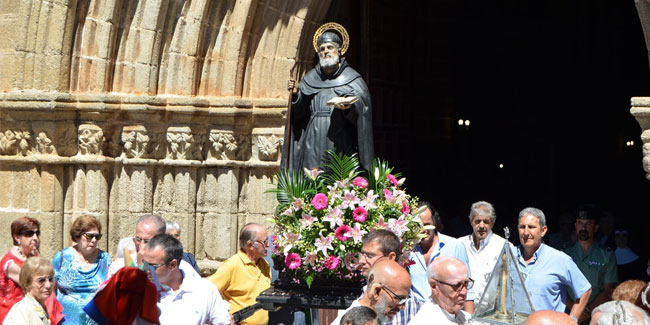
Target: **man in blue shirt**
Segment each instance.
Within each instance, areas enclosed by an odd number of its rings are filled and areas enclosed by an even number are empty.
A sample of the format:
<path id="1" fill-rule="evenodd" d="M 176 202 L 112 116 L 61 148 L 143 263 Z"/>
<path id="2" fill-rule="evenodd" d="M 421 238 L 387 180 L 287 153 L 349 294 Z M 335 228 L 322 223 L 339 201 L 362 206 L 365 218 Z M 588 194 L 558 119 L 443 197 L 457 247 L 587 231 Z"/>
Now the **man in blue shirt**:
<path id="1" fill-rule="evenodd" d="M 525 208 L 519 214 L 518 228 L 520 243 L 516 250 L 519 268 L 524 278 L 524 283 L 533 306 L 537 310 L 552 310 L 564 312 L 566 304 L 567 287 L 571 289 L 576 297 L 580 297 L 571 308 L 570 315 L 576 321 L 583 311 L 591 293 L 591 285 L 569 256 L 543 243 L 542 239 L 547 231 L 544 214 L 541 210 L 534 208 Z"/>
<path id="2" fill-rule="evenodd" d="M 428 277 L 426 275 L 428 266 L 439 256 L 449 256 L 454 257 L 462 261 L 467 267 L 469 272 L 469 263 L 465 248 L 459 240 L 437 232 L 435 227 L 440 224 L 440 217 L 438 213 L 432 205 L 425 201 L 420 201 L 420 207 L 426 206 L 427 208 L 420 216 L 422 222 L 425 227 L 427 236 L 415 248 L 410 255 L 411 260 L 416 264 L 409 265 L 409 271 L 411 276 L 412 288 L 411 288 L 413 297 L 420 302 L 426 302 L 431 296 L 432 292 Z M 475 296 L 473 290 L 469 289 L 467 293 L 467 300 L 465 304 L 464 310 L 470 313 L 474 312 L 474 300 Z"/>

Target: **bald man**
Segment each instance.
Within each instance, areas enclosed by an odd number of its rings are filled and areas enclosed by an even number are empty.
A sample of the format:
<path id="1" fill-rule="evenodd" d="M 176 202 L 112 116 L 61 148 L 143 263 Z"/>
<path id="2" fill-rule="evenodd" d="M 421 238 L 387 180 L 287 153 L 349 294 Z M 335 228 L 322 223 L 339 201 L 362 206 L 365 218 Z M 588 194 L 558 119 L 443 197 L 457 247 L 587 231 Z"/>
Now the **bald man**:
<path id="1" fill-rule="evenodd" d="M 215 284 L 224 299 L 230 303 L 230 313 L 236 312 L 244 308 L 255 304 L 257 296 L 263 291 L 270 287 L 271 279 L 270 267 L 263 257 L 266 256 L 269 245 L 267 238 L 267 232 L 264 226 L 254 223 L 247 223 L 241 230 L 239 236 L 240 251 L 226 260 L 208 280 Z M 258 310 L 252 316 L 241 322 L 241 324 L 254 325 L 268 325 L 268 310 Z"/>
<path id="2" fill-rule="evenodd" d="M 541 310 L 535 312 L 529 316 L 524 325 L 576 325 L 576 323 L 568 314 L 551 310 Z"/>
<path id="3" fill-rule="evenodd" d="M 423 304 L 418 312 L 411 320 L 408 325 L 429 324 L 468 324 L 471 315 L 462 309 L 467 297 L 467 290 L 472 288 L 473 284 L 473 280 L 469 278 L 467 266 L 460 260 L 454 257 L 446 256 L 435 258 L 426 271 L 432 293 L 430 299 Z"/>
<path id="4" fill-rule="evenodd" d="M 409 295 L 411 284 L 409 273 L 395 261 L 384 259 L 376 262 L 372 267 L 368 275 L 368 280 L 367 289 L 361 297 L 353 302 L 346 312 L 351 309 L 358 306 L 365 306 L 373 309 L 377 314 L 377 319 L 380 325 L 391 320 L 403 307 L 405 302 Z M 342 317 L 340 314 L 330 325 L 339 325 Z"/>

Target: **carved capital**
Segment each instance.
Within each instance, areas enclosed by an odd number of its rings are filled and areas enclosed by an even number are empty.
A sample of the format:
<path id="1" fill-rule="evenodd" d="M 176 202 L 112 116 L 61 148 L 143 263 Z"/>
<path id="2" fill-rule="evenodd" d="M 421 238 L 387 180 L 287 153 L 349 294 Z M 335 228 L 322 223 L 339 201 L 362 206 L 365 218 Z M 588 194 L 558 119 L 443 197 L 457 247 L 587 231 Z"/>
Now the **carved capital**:
<path id="1" fill-rule="evenodd" d="M 103 145 L 104 139 L 103 131 L 98 125 L 92 124 L 86 123 L 88 124 L 82 124 L 79 126 L 78 139 L 79 153 L 82 155 L 101 155 L 101 150 Z"/>
<path id="2" fill-rule="evenodd" d="M 45 131 L 39 131 L 37 135 L 36 136 L 36 148 L 35 148 L 37 153 L 50 155 L 56 153 L 56 149 L 54 145 L 52 140 L 50 139 Z"/>
<path id="3" fill-rule="evenodd" d="M 264 161 L 276 161 L 278 158 L 281 146 L 283 145 L 284 139 L 280 137 L 273 135 L 258 135 L 256 143 L 258 150 L 258 156 L 259 160 Z"/>
<path id="4" fill-rule="evenodd" d="M 181 160 L 196 159 L 198 155 L 197 152 L 197 146 L 190 127 L 169 127 L 166 134 L 167 144 L 167 152 L 166 159 L 176 159 Z"/>
<path id="5" fill-rule="evenodd" d="M 4 132 L 0 132 L 0 154 L 5 155 L 10 155 L 15 154 L 16 138 L 14 132 L 11 130 L 5 130 Z"/>
<path id="6" fill-rule="evenodd" d="M 21 129 L 16 129 L 12 130 L 8 129 L 3 130 L 5 131 L 0 131 L 0 154 L 5 155 L 11 155 L 26 156 L 33 151 L 32 136 L 29 130 Z"/>
<path id="7" fill-rule="evenodd" d="M 236 151 L 238 147 L 236 139 L 233 132 L 229 131 L 217 130 L 211 130 L 208 138 L 209 142 L 209 146 L 207 146 L 207 159 L 231 160 L 235 159 Z"/>
<path id="8" fill-rule="evenodd" d="M 121 140 L 123 144 L 123 150 L 122 155 L 128 158 L 144 158 L 147 153 L 147 148 L 150 140 L 149 136 L 145 127 L 140 125 L 134 126 L 124 126 L 122 130 L 121 136 Z"/>

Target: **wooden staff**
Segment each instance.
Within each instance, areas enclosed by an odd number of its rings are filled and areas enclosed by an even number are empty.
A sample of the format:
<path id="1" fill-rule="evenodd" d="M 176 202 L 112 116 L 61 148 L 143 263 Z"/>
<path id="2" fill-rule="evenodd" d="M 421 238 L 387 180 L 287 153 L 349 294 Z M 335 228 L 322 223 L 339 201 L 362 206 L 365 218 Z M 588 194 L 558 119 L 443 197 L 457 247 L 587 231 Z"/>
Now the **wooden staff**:
<path id="1" fill-rule="evenodd" d="M 290 70 L 290 80 L 293 80 L 294 82 L 293 86 L 289 90 L 288 103 L 287 116 L 286 131 L 285 129 L 286 134 L 284 144 L 285 148 L 285 170 L 289 171 L 290 160 L 291 146 L 292 139 L 291 132 L 291 116 L 292 104 L 293 90 L 295 87 L 294 70 L 297 65 L 297 59 L 294 64 Z"/>

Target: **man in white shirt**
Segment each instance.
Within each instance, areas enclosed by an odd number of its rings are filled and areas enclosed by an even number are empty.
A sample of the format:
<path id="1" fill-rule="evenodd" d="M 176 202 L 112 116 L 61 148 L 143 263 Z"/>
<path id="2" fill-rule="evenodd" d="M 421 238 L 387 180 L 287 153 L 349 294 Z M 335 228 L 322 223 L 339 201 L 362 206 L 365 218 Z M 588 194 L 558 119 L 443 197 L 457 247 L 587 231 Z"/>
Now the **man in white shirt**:
<path id="1" fill-rule="evenodd" d="M 164 219 L 157 215 L 149 214 L 140 217 L 136 224 L 135 236 L 132 239 L 135 245 L 135 251 L 130 254 L 132 261 L 139 265 L 142 263 L 142 258 L 141 253 L 146 244 L 157 234 L 164 234 L 166 231 L 166 224 Z M 124 258 L 120 258 L 110 264 L 108 272 L 107 280 L 115 274 L 120 269 L 125 266 L 125 262 Z M 179 265 L 180 269 L 183 270 L 188 277 L 201 277 L 190 264 L 182 260 Z"/>
<path id="2" fill-rule="evenodd" d="M 496 220 L 495 208 L 489 203 L 485 201 L 480 201 L 472 204 L 469 216 L 469 220 L 473 230 L 472 234 L 459 238 L 466 250 L 471 272 L 471 277 L 475 282 L 473 289 L 475 294 L 474 302 L 477 306 L 506 240 L 502 237 L 493 233 L 492 228 Z"/>
<path id="3" fill-rule="evenodd" d="M 431 324 L 468 324 L 471 315 L 463 310 L 462 311 L 467 295 L 467 290 L 472 288 L 474 282 L 469 278 L 467 268 L 463 262 L 456 258 L 447 256 L 443 256 L 436 259 L 431 263 L 427 271 L 427 276 L 432 289 L 432 294 L 431 299 L 424 303 L 418 312 L 410 321 L 408 325 Z"/>
<path id="4" fill-rule="evenodd" d="M 373 309 L 377 314 L 377 318 L 380 324 L 391 321 L 396 314 L 402 309 L 409 295 L 411 284 L 409 273 L 401 266 L 393 260 L 384 259 L 376 262 L 373 266 L 368 276 L 368 281 L 367 288 L 362 297 L 354 301 L 350 307 L 345 312 L 357 306 L 365 306 Z M 339 325 L 344 314 L 338 316 L 330 325 Z"/>
<path id="5" fill-rule="evenodd" d="M 161 287 L 160 298 L 158 305 L 161 313 L 159 319 L 161 325 L 170 324 L 215 324 L 225 325 L 232 324 L 232 319 L 229 313 L 229 303 L 224 301 L 215 286 L 205 279 L 194 277 L 186 277 L 183 271 L 178 266 L 183 254 L 182 243 L 172 236 L 165 234 L 158 234 L 152 238 L 144 248 L 142 258 L 145 269 L 154 269 L 155 273 L 150 276 L 157 279 Z"/>

